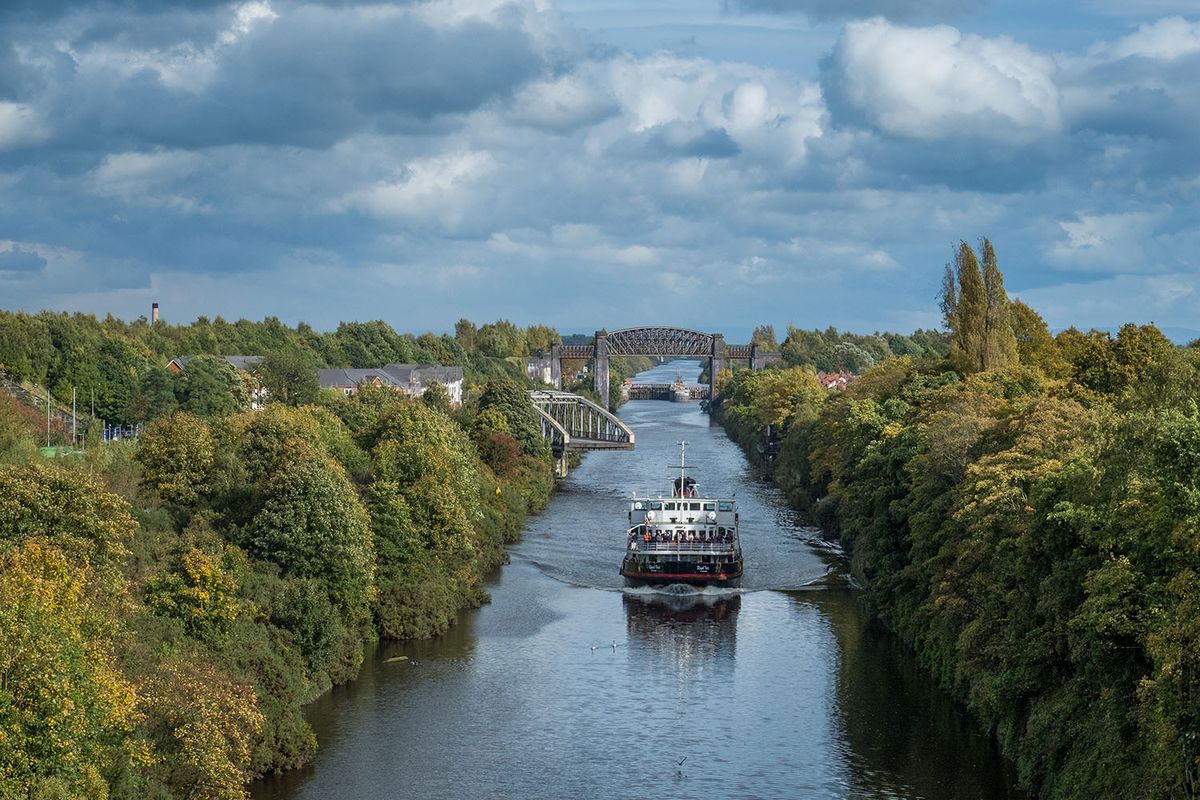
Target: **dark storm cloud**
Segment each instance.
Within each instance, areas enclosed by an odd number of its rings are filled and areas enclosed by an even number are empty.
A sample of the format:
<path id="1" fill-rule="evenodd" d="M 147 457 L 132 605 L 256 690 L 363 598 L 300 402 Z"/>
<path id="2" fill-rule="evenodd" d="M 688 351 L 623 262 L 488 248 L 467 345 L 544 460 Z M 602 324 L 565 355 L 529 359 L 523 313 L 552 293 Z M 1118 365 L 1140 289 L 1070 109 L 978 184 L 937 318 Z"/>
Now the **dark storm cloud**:
<path id="1" fill-rule="evenodd" d="M 959 16 L 978 10 L 984 5 L 983 0 L 723 0 L 723 6 L 727 11 L 746 13 L 794 14 L 806 16 L 816 20 L 832 20 L 879 16 L 895 20 L 940 19 Z"/>
<path id="2" fill-rule="evenodd" d="M 348 14 L 324 7 L 302 7 L 261 25 L 219 55 L 213 80 L 198 90 L 169 86 L 149 67 L 125 75 L 113 70 L 83 74 L 71 64 L 62 64 L 55 81 L 52 121 L 62 141 L 74 147 L 86 147 L 90 139 L 109 148 L 157 146 L 192 148 L 241 143 L 326 147 L 353 132 L 418 131 L 440 116 L 472 111 L 492 99 L 506 94 L 542 69 L 542 61 L 528 37 L 519 29 L 472 21 L 441 29 L 405 12 L 385 17 Z"/>

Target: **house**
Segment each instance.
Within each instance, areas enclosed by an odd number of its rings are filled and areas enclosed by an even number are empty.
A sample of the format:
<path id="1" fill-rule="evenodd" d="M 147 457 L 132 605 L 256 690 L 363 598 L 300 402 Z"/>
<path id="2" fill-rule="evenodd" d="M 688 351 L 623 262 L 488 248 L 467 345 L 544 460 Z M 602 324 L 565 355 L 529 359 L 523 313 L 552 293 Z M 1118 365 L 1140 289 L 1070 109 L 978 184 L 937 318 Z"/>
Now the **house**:
<path id="1" fill-rule="evenodd" d="M 220 356 L 240 372 L 255 374 L 264 357 L 260 356 L 230 355 L 232 356 Z M 182 356 L 171 359 L 166 368 L 177 374 L 185 371 L 188 363 L 196 356 Z"/>
<path id="2" fill-rule="evenodd" d="M 824 389 L 842 391 L 859 377 L 844 369 L 841 369 L 835 372 L 817 372 L 817 378 Z"/>
<path id="3" fill-rule="evenodd" d="M 378 368 L 336 368 L 319 370 L 320 388 L 337 390 L 348 396 L 356 393 L 359 387 L 364 384 L 389 388 L 413 397 L 420 397 L 432 383 L 439 383 L 445 387 L 453 405 L 461 405 L 463 397 L 464 375 L 462 368 L 453 366 L 405 364 L 391 364 Z"/>

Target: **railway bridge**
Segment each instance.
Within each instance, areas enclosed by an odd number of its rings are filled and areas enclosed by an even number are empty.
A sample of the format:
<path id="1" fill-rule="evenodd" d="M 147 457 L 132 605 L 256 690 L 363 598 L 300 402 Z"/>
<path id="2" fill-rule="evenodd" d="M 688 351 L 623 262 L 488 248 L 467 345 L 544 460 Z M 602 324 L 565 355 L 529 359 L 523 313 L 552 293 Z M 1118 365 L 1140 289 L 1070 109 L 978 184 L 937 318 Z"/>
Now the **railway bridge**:
<path id="1" fill-rule="evenodd" d="M 758 370 L 779 359 L 779 353 L 764 351 L 755 344 L 742 345 L 726 344 L 723 334 L 701 332 L 683 328 L 654 326 L 621 329 L 610 333 L 604 330 L 597 331 L 591 345 L 554 345 L 548 357 L 552 383 L 557 390 L 562 388 L 562 359 L 586 359 L 591 361 L 594 387 L 605 407 L 609 407 L 609 357 L 614 356 L 698 357 L 711 359 L 709 386 L 710 396 L 715 395 L 716 378 L 728 360 L 741 359 L 748 360 L 752 369 Z"/>
<path id="2" fill-rule="evenodd" d="M 560 391 L 534 390 L 529 392 L 530 400 L 538 413 L 543 437 L 549 441 L 556 463 L 556 477 L 567 477 L 567 453 L 592 450 L 629 450 L 635 447 L 635 433 L 608 410 L 582 396 Z"/>

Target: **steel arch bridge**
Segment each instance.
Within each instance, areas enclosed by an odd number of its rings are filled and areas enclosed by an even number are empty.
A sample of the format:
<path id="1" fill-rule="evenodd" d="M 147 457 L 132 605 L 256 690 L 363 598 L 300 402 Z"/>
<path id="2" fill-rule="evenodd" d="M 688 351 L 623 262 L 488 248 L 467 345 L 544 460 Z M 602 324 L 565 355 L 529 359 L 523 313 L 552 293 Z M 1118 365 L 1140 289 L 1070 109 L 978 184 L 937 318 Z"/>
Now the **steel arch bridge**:
<path id="1" fill-rule="evenodd" d="M 760 351 L 756 344 L 740 345 L 727 345 L 722 334 L 716 333 L 710 334 L 684 328 L 665 326 L 645 326 L 621 329 L 611 332 L 597 331 L 593 344 L 552 346 L 549 357 L 552 382 L 557 387 L 561 387 L 561 359 L 590 359 L 593 363 L 593 377 L 595 389 L 606 407 L 609 403 L 609 380 L 608 359 L 612 356 L 651 356 L 708 358 L 712 360 L 710 372 L 710 396 L 715 396 L 715 379 L 729 359 L 749 359 L 751 368 L 757 370 L 779 359 L 779 353 Z"/>
<path id="2" fill-rule="evenodd" d="M 581 396 L 561 391 L 535 390 L 529 392 L 530 399 L 539 416 L 543 436 L 549 441 L 557 463 L 556 475 L 566 477 L 566 453 L 572 451 L 605 450 L 629 450 L 635 447 L 635 433 L 617 417 L 597 404 Z"/>

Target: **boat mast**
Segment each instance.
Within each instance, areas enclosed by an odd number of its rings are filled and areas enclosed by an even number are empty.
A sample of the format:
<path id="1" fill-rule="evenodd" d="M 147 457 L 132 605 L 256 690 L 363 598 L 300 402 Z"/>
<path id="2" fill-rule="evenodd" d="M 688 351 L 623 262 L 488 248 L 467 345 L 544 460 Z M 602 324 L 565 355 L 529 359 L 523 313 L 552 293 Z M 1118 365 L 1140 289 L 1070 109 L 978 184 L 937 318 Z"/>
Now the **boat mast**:
<path id="1" fill-rule="evenodd" d="M 681 450 L 680 467 L 681 472 L 680 477 L 680 485 L 679 496 L 685 496 L 686 488 L 686 477 L 685 460 L 687 441 L 680 441 Z"/>

